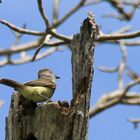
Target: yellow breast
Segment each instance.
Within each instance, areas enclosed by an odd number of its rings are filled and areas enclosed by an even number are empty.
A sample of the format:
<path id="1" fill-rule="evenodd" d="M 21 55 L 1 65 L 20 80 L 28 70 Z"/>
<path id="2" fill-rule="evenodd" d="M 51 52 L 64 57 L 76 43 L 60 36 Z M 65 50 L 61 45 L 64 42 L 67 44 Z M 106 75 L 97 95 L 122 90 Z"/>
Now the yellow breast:
<path id="1" fill-rule="evenodd" d="M 27 87 L 18 90 L 25 98 L 34 102 L 42 102 L 46 101 L 51 98 L 54 92 L 54 89 L 53 89 L 49 87 L 34 86 L 25 86 Z"/>

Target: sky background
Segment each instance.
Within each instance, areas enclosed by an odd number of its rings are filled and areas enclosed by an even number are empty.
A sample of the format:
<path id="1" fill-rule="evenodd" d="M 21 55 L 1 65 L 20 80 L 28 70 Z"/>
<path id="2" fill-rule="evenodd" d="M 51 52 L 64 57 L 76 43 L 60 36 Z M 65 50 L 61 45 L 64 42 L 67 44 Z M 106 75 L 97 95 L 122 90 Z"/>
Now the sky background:
<path id="1" fill-rule="evenodd" d="M 52 96 L 52 100 L 62 100 L 60 101 L 66 100 L 70 101 L 72 97 L 71 70 L 71 53 L 69 49 L 65 48 L 62 52 L 57 52 L 52 55 L 37 62 L 11 66 L 12 65 L 8 65 L 0 68 L 0 78 L 10 78 L 24 83 L 24 82 L 38 78 L 37 77 L 37 71 L 42 68 L 48 68 L 52 70 L 55 74 L 61 77 L 61 79 L 57 81 L 57 88 L 53 97 Z M 130 140 L 137 140 L 140 136 L 140 127 L 136 130 L 133 129 L 132 125 L 125 120 L 131 117 L 140 118 L 140 106 L 134 106 L 118 105 L 99 114 L 89 121 L 89 140 L 101 140 L 105 139 L 110 140 L 121 140 L 125 139 Z M 131 22 L 118 21 L 117 19 L 102 18 L 102 14 L 113 13 L 117 13 L 109 4 L 104 2 L 104 3 L 93 6 L 89 6 L 81 9 L 71 17 L 63 24 L 58 28 L 58 32 L 67 35 L 71 35 L 75 34 L 79 32 L 79 27 L 86 16 L 88 11 L 92 11 L 94 13 L 97 23 L 101 28 L 102 32 L 107 33 L 115 31 L 126 25 L 131 25 L 133 31 L 140 29 L 140 20 L 139 16 L 140 14 L 140 10 L 137 10 Z M 103 73 L 97 70 L 97 67 L 101 65 L 109 67 L 116 67 L 119 63 L 121 59 L 121 54 L 119 46 L 110 44 L 102 44 L 96 48 L 94 57 L 95 67 L 94 77 L 92 90 L 91 101 L 91 107 L 95 104 L 102 95 L 110 92 L 118 88 L 117 81 L 117 73 L 111 74 Z M 23 23 L 26 23 L 28 29 L 42 31 L 45 26 L 41 17 L 38 11 L 37 2 L 32 0 L 3 0 L 0 6 L 0 19 L 4 19 L 16 25 L 21 27 Z M 7 116 L 9 108 L 11 96 L 13 91 L 14 90 L 10 88 L 2 85 L 0 85 L 0 100 L 4 100 L 4 105 L 0 109 L 0 132 L 1 140 L 4 140 L 5 136 L 5 117 Z M 134 70 L 138 73 L 140 73 L 140 62 L 139 64 L 140 56 L 140 47 L 128 47 L 127 50 L 128 56 L 127 60 L 127 64 Z M 11 31 L 6 27 L 0 24 L 0 48 L 3 49 L 9 48 L 11 46 L 15 39 Z M 80 1 L 76 0 L 69 1 L 61 0 L 60 11 L 60 18 L 75 5 L 75 4 Z M 52 0 L 47 0 L 49 1 L 44 1 L 45 5 L 44 6 L 49 20 L 51 20 L 52 12 Z M 20 42 L 21 44 L 35 39 L 37 38 L 35 37 L 24 35 Z M 126 83 L 131 80 L 124 75 L 124 79 Z M 138 91 L 140 90 L 140 86 L 136 86 L 133 90 Z M 2 59 L 0 56 L 0 60 Z"/>

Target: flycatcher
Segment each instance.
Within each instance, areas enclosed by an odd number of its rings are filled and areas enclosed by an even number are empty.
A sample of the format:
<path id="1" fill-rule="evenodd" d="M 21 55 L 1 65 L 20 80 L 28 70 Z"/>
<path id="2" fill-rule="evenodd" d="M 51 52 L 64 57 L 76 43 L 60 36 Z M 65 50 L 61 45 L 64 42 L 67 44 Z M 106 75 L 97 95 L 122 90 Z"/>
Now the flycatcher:
<path id="1" fill-rule="evenodd" d="M 49 69 L 41 69 L 40 71 L 39 69 L 38 75 L 38 79 L 36 80 L 30 81 L 24 84 L 22 84 L 13 80 L 9 79 L 0 79 L 0 84 L 4 84 L 5 85 L 13 88 L 20 93 L 27 99 L 29 100 L 37 103 L 40 102 L 48 101 L 52 96 L 55 90 L 56 86 L 56 79 L 59 79 L 59 77 L 54 75 Z"/>

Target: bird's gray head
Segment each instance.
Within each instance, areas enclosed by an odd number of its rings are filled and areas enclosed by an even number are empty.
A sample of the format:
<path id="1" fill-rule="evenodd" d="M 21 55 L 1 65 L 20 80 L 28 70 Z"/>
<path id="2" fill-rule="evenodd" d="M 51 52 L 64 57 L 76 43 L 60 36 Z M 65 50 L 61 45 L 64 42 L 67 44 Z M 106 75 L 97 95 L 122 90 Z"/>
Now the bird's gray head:
<path id="1" fill-rule="evenodd" d="M 61 78 L 59 77 L 55 75 L 54 75 L 52 71 L 48 69 L 41 69 L 40 71 L 39 69 L 38 75 L 38 79 L 42 78 L 49 79 L 53 81 L 55 84 L 56 79 L 57 79 Z"/>

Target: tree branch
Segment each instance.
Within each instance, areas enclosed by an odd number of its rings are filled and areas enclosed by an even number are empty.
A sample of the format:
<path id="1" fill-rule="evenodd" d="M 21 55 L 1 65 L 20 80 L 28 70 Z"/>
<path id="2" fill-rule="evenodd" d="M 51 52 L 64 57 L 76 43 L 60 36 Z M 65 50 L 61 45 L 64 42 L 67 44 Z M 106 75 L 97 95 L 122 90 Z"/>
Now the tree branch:
<path id="1" fill-rule="evenodd" d="M 59 20 L 53 24 L 52 25 L 52 26 L 50 27 L 55 28 L 57 27 L 70 17 L 70 16 L 76 12 L 83 6 L 86 1 L 87 0 L 80 0 L 80 2 L 67 13 L 65 14 L 67 15 L 65 15 Z"/>
<path id="2" fill-rule="evenodd" d="M 46 27 L 48 28 L 48 32 L 49 31 L 51 27 L 50 26 L 49 21 L 46 15 L 45 14 L 42 3 L 42 0 L 37 0 L 38 4 L 38 7 L 41 15 L 43 19 L 45 24 L 46 24 Z"/>
<path id="3" fill-rule="evenodd" d="M 59 6 L 60 0 L 54 0 L 53 7 L 53 17 L 52 24 L 54 24 L 58 21 L 59 13 Z"/>
<path id="4" fill-rule="evenodd" d="M 90 109 L 89 114 L 90 118 L 94 117 L 94 116 L 103 111 L 109 108 L 114 106 L 114 105 L 122 103 L 125 104 L 139 105 L 140 103 L 140 95 L 130 92 L 132 94 L 128 94 L 129 89 L 134 86 L 138 84 L 140 84 L 140 79 L 139 79 L 135 81 L 130 83 L 130 85 L 129 83 L 125 89 L 123 89 L 117 90 L 105 95 L 101 97 L 94 107 Z"/>
<path id="5" fill-rule="evenodd" d="M 138 31 L 130 33 L 122 34 L 103 34 L 98 36 L 97 41 L 102 41 L 115 40 L 126 39 L 130 39 L 135 38 L 140 36 L 140 32 L 138 29 Z"/>
<path id="6" fill-rule="evenodd" d="M 46 33 L 44 32 L 32 31 L 27 29 L 18 27 L 10 23 L 5 20 L 0 19 L 0 23 L 10 28 L 10 29 L 15 31 L 16 32 L 23 34 L 25 34 L 37 36 L 42 36 Z"/>
<path id="7" fill-rule="evenodd" d="M 13 65 L 17 65 L 26 63 L 31 62 L 32 62 L 33 56 L 28 55 L 24 55 L 26 56 L 16 59 L 12 60 L 11 57 L 9 60 L 8 57 L 0 61 L 0 67 L 2 67 L 8 64 Z M 42 52 L 42 53 L 37 55 L 35 61 L 42 59 L 52 54 L 57 51 L 58 51 L 62 50 L 59 48 L 55 48 L 57 47 L 53 48 L 55 47 L 51 48 L 50 48 L 46 51 Z"/>

